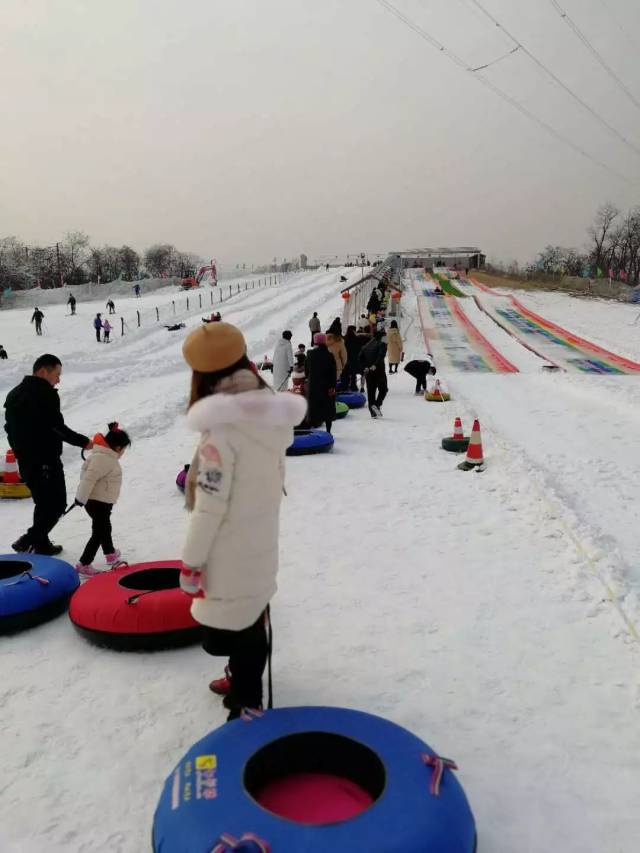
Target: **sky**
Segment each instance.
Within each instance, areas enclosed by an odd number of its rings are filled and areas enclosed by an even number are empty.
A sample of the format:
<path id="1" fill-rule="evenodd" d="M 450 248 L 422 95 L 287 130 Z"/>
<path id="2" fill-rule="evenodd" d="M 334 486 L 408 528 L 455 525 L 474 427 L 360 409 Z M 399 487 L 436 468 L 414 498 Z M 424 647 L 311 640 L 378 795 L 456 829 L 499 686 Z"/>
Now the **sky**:
<path id="1" fill-rule="evenodd" d="M 626 144 L 547 77 L 521 49 L 479 73 L 467 69 L 494 62 L 515 44 L 469 0 L 390 0 L 402 13 L 462 59 L 462 68 L 391 14 L 378 0 L 100 0 L 1 0 L 0 19 L 0 236 L 15 235 L 29 242 L 51 245 L 70 229 L 86 231 L 94 244 L 129 244 L 141 249 L 161 240 L 225 263 L 259 263 L 304 252 L 312 258 L 428 246 L 477 245 L 495 259 L 528 261 L 548 243 L 581 247 L 597 206 L 610 199 L 625 208 L 640 202 L 640 6 L 637 0 L 558 0 L 631 93 L 630 99 L 568 27 L 549 0 L 481 0 L 495 19 L 630 144 Z M 607 168 L 583 157 L 477 81 L 480 74 Z"/>

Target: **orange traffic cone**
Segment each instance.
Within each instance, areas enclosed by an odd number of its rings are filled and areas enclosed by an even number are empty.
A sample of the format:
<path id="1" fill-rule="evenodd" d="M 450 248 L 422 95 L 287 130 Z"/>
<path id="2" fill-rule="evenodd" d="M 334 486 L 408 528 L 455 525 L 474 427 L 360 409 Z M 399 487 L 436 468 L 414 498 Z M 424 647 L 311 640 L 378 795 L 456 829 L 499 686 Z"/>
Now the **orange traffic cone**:
<path id="1" fill-rule="evenodd" d="M 460 417 L 456 417 L 454 422 L 453 439 L 456 440 L 463 440 L 464 438 L 462 424 Z"/>
<path id="2" fill-rule="evenodd" d="M 441 445 L 444 450 L 457 453 L 463 453 L 468 450 L 469 441 L 469 437 L 464 437 L 462 423 L 460 417 L 456 417 L 454 423 L 453 436 L 448 436 L 442 439 Z"/>
<path id="3" fill-rule="evenodd" d="M 479 421 L 475 418 L 474 422 L 467 452 L 466 459 L 457 466 L 460 470 L 468 471 L 474 469 L 478 471 L 484 470 L 484 462 L 480 429 Z"/>
<path id="4" fill-rule="evenodd" d="M 10 449 L 6 452 L 3 479 L 4 484 L 17 484 L 21 482 L 15 455 L 12 449 Z"/>

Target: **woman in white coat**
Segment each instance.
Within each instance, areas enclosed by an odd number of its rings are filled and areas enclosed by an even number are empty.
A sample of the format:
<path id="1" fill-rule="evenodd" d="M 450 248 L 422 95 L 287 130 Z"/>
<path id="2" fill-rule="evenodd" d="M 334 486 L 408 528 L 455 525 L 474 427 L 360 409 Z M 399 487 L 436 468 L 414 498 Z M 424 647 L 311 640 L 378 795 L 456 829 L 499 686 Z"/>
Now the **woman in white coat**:
<path id="1" fill-rule="evenodd" d="M 294 367 L 294 359 L 291 341 L 292 337 L 292 332 L 287 330 L 282 333 L 282 337 L 277 343 L 274 351 L 273 360 L 273 386 L 276 391 L 286 391 L 288 387 L 288 379 Z"/>
<path id="2" fill-rule="evenodd" d="M 262 708 L 262 678 L 269 649 L 266 626 L 268 604 L 275 592 L 278 561 L 279 510 L 284 488 L 285 449 L 293 442 L 293 427 L 305 417 L 306 401 L 298 395 L 274 393 L 251 369 L 241 331 L 226 322 L 200 326 L 186 338 L 182 352 L 193 372 L 188 422 L 201 435 L 187 479 L 186 498 L 191 514 L 182 557 L 181 588 L 193 598 L 191 613 L 203 627 L 203 648 L 211 655 L 229 656 L 228 681 L 225 691 L 211 684 L 213 691 L 226 694 L 225 702 L 231 720 L 239 716 L 244 708 Z"/>

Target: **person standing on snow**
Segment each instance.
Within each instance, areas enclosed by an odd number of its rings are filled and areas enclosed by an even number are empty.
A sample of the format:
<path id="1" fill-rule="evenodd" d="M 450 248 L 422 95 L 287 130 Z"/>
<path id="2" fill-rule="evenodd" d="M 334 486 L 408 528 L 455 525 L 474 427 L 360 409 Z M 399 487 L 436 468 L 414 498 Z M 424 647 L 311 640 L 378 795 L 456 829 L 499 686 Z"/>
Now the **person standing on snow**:
<path id="1" fill-rule="evenodd" d="M 32 493 L 34 505 L 33 524 L 11 547 L 17 552 L 33 552 L 50 556 L 60 553 L 62 547 L 50 543 L 49 534 L 65 511 L 67 498 L 64 471 L 61 459 L 63 442 L 86 449 L 91 449 L 92 443 L 86 436 L 76 433 L 66 426 L 60 410 L 60 401 L 55 386 L 59 383 L 62 369 L 61 360 L 52 354 L 43 354 L 33 364 L 33 375 L 24 377 L 23 381 L 8 394 L 5 403 L 6 418 L 5 429 L 10 445 L 15 453 L 22 478 Z"/>
<path id="2" fill-rule="evenodd" d="M 287 330 L 283 332 L 275 348 L 273 358 L 273 386 L 276 391 L 286 391 L 288 387 L 288 380 L 293 369 L 294 363 L 293 351 L 291 342 L 292 336 L 292 332 Z"/>
<path id="3" fill-rule="evenodd" d="M 115 314 L 115 305 L 112 299 L 110 298 L 106 304 L 107 309 L 109 314 Z"/>
<path id="4" fill-rule="evenodd" d="M 306 354 L 305 371 L 307 378 L 307 394 L 309 406 L 308 421 L 311 427 L 320 427 L 324 422 L 327 432 L 331 433 L 332 423 L 335 418 L 336 408 L 336 363 L 334 358 L 327 348 L 327 337 L 321 333 L 317 333 L 314 338 L 315 347 Z"/>
<path id="5" fill-rule="evenodd" d="M 134 286 L 134 293 L 137 298 L 141 297 L 140 296 L 140 286 L 137 282 Z"/>
<path id="6" fill-rule="evenodd" d="M 70 314 L 75 316 L 76 312 L 76 299 L 74 295 L 72 294 L 71 293 L 67 301 L 67 303 L 70 308 Z"/>
<path id="7" fill-rule="evenodd" d="M 362 347 L 362 336 L 356 335 L 356 326 L 350 325 L 347 329 L 346 335 L 344 341 L 347 357 L 346 365 L 341 376 L 341 388 L 346 391 L 357 391 L 357 376 L 359 372 L 359 354 Z"/>
<path id="8" fill-rule="evenodd" d="M 103 342 L 110 342 L 110 333 L 113 328 L 107 318 L 102 323 L 102 328 L 104 333 L 103 336 Z"/>
<path id="9" fill-rule="evenodd" d="M 1 344 L 0 347 L 0 360 L 4 360 L 8 359 L 8 355 L 5 349 Z"/>
<path id="10" fill-rule="evenodd" d="M 392 320 L 388 331 L 386 335 L 387 350 L 387 354 L 389 365 L 389 374 L 397 373 L 399 364 L 402 359 L 403 351 L 403 342 L 396 320 Z"/>
<path id="11" fill-rule="evenodd" d="M 276 590 L 280 504 L 284 489 L 285 450 L 293 441 L 293 427 L 305 417 L 306 403 L 300 395 L 276 394 L 250 368 L 244 337 L 236 327 L 224 322 L 200 326 L 189 334 L 183 345 L 183 357 L 192 370 L 188 423 L 201 436 L 188 473 L 185 492 L 186 504 L 191 513 L 182 554 L 181 589 L 192 597 L 191 614 L 203 626 L 202 643 L 207 654 L 228 657 L 227 677 L 212 681 L 209 689 L 224 696 L 229 720 L 239 718 L 245 709 L 261 709 L 263 702 L 262 678 L 270 649 L 268 605 Z"/>
<path id="12" fill-rule="evenodd" d="M 103 324 L 102 323 L 101 314 L 97 313 L 94 319 L 93 324 L 96 334 L 96 338 L 97 342 L 101 342 L 101 332 Z"/>
<path id="13" fill-rule="evenodd" d="M 317 312 L 314 312 L 312 317 L 309 321 L 309 327 L 311 335 L 311 346 L 315 345 L 314 344 L 314 338 L 315 334 L 321 332 L 321 324 Z"/>
<path id="14" fill-rule="evenodd" d="M 382 339 L 384 334 L 380 331 L 376 331 L 372 340 L 363 347 L 360 353 L 360 360 L 361 368 L 365 378 L 367 390 L 368 406 L 372 418 L 382 417 L 381 407 L 388 392 L 388 387 L 385 366 L 385 360 L 387 348 Z"/>
<path id="15" fill-rule="evenodd" d="M 347 352 L 341 332 L 336 325 L 332 324 L 332 326 L 326 334 L 327 347 L 334 358 L 336 366 L 336 373 L 337 379 L 341 377 L 347 363 Z"/>
<path id="16" fill-rule="evenodd" d="M 30 322 L 35 323 L 35 329 L 38 336 L 42 335 L 42 324 L 44 317 L 43 312 L 36 306 Z"/>
<path id="17" fill-rule="evenodd" d="M 74 505 L 83 507 L 92 521 L 92 533 L 75 568 L 83 576 L 90 577 L 101 573 L 92 564 L 100 548 L 102 548 L 107 564 L 112 567 L 120 560 L 121 552 L 114 547 L 112 539 L 111 512 L 120 495 L 122 476 L 122 471 L 119 460 L 131 443 L 129 436 L 125 431 L 120 429 L 117 422 L 113 422 L 108 425 L 108 431 L 104 435 L 99 433 L 94 436 L 92 452 L 83 465 Z"/>

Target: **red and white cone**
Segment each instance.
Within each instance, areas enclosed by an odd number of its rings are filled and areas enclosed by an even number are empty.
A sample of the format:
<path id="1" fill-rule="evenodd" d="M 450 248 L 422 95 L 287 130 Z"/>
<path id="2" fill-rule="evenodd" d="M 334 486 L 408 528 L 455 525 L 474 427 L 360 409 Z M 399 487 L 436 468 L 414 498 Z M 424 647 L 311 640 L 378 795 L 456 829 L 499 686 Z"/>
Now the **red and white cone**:
<path id="1" fill-rule="evenodd" d="M 484 461 L 479 421 L 475 419 L 473 425 L 466 458 L 463 462 L 458 465 L 459 470 L 470 470 L 474 469 L 479 471 L 484 470 Z"/>
<path id="2" fill-rule="evenodd" d="M 464 439 L 462 423 L 460 417 L 456 417 L 454 423 L 453 436 L 451 437 L 455 440 L 462 440 Z"/>
<path id="3" fill-rule="evenodd" d="M 10 449 L 6 452 L 3 476 L 3 482 L 6 484 L 19 484 L 21 481 L 15 455 L 12 449 Z"/>

